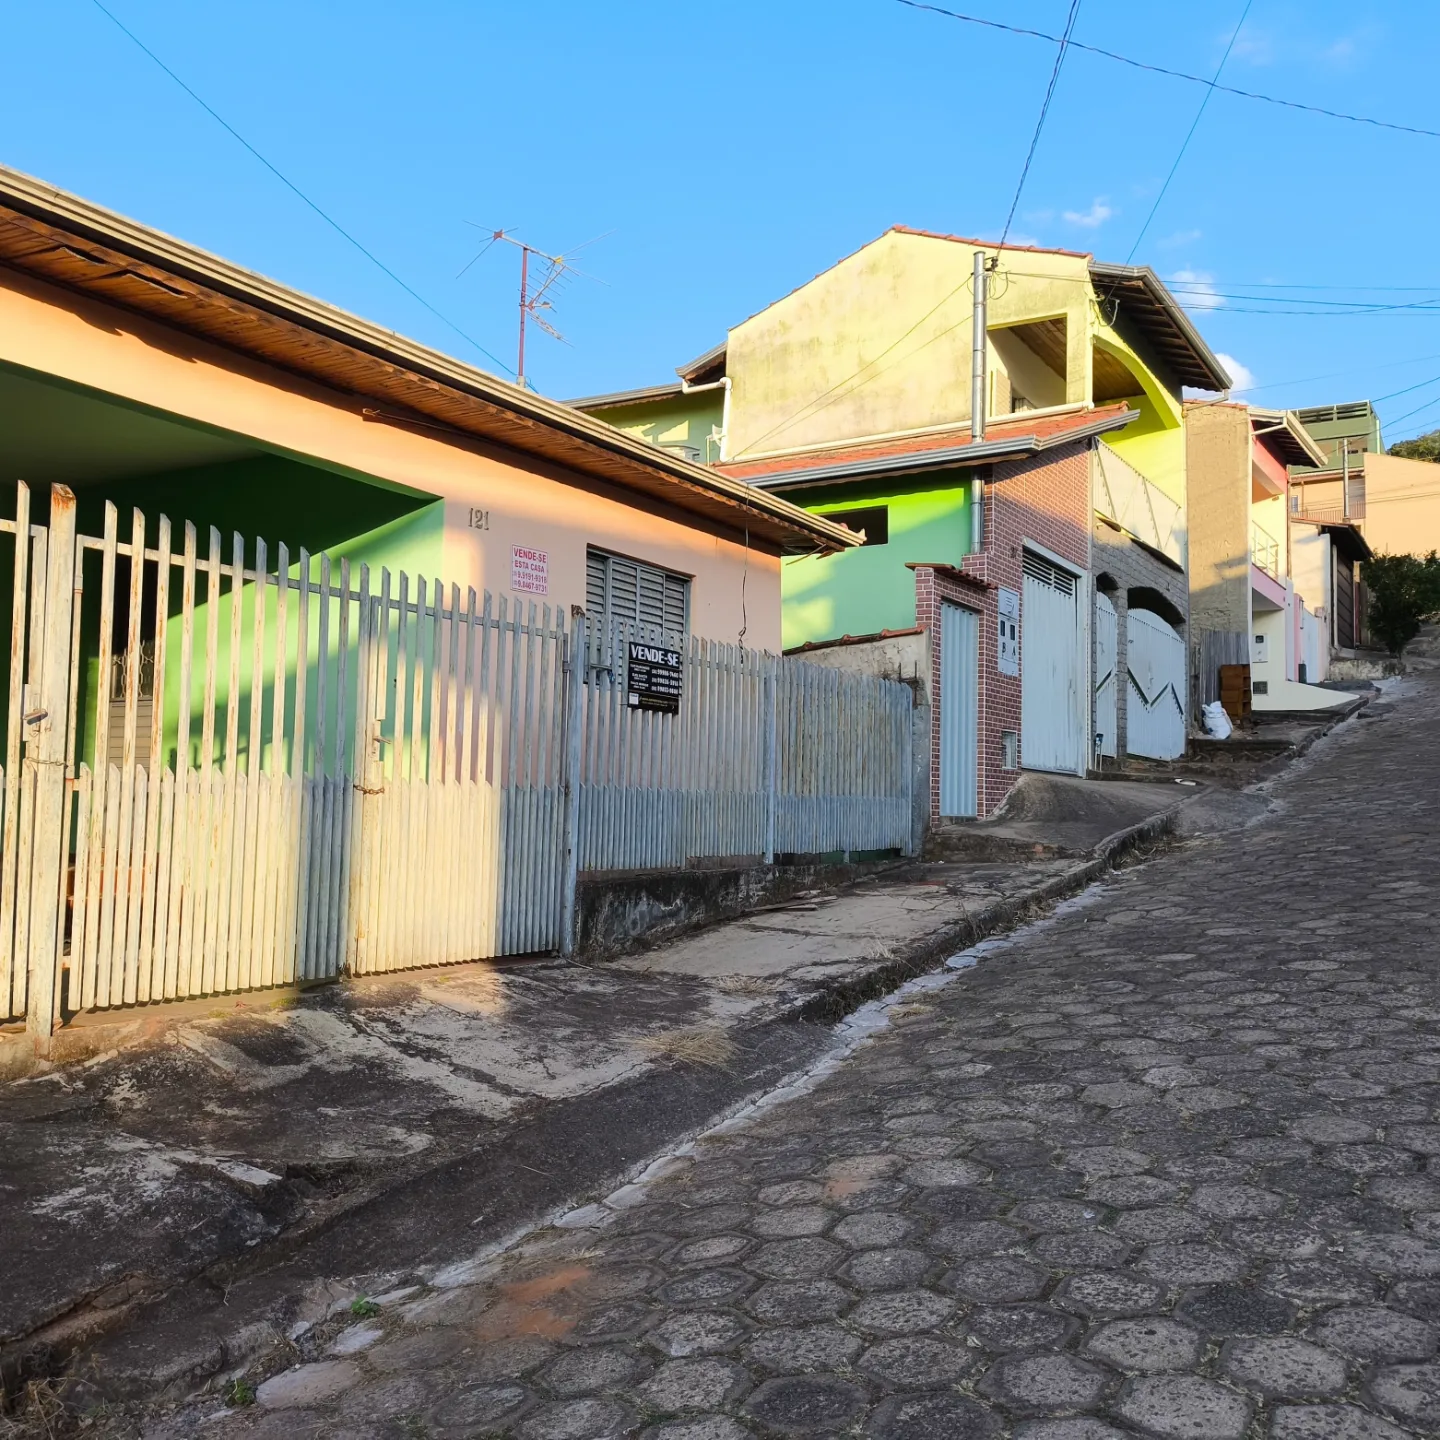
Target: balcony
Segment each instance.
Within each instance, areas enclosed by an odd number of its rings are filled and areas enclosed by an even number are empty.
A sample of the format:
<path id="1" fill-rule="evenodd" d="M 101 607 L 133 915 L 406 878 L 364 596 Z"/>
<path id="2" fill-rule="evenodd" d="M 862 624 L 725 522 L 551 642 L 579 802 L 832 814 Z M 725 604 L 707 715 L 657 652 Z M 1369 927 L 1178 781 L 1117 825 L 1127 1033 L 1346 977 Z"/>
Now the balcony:
<path id="1" fill-rule="evenodd" d="M 1280 559 L 1281 555 L 1280 542 L 1259 526 L 1252 524 L 1251 543 L 1251 559 L 1255 566 L 1276 581 L 1280 579 Z"/>
<path id="2" fill-rule="evenodd" d="M 1307 501 L 1303 495 L 1294 495 L 1291 512 L 1293 518 L 1320 524 L 1341 524 L 1364 520 L 1366 511 L 1364 494 L 1356 496 L 1352 494 L 1348 507 L 1336 501 L 1327 503 L 1318 497 L 1312 501 Z"/>

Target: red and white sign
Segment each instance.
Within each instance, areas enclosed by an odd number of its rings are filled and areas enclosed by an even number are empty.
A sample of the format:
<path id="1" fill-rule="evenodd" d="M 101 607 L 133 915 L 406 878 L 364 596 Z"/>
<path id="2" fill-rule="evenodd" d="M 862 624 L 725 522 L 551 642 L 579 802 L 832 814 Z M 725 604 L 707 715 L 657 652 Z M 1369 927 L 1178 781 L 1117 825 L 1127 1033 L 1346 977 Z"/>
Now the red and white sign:
<path id="1" fill-rule="evenodd" d="M 548 552 L 520 546 L 512 546 L 511 590 L 515 592 L 542 595 L 548 594 Z"/>

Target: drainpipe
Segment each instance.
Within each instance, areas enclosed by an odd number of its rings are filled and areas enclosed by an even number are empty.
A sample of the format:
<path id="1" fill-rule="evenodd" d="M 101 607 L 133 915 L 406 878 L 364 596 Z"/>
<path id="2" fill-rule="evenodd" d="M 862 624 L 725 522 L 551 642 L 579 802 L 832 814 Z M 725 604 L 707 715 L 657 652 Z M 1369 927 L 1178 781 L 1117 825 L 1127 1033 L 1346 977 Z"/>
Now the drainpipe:
<path id="1" fill-rule="evenodd" d="M 971 434 L 973 443 L 984 442 L 986 429 L 988 350 L 987 333 L 987 265 L 985 252 L 977 249 L 973 258 L 972 386 L 971 395 Z M 973 472 L 970 483 L 971 553 L 980 553 L 983 548 L 984 483 L 977 472 Z"/>
<path id="2" fill-rule="evenodd" d="M 721 428 L 719 461 L 727 460 L 728 433 L 731 407 L 732 383 L 731 378 L 727 375 L 716 381 L 696 385 L 682 378 L 681 382 L 682 394 L 688 395 L 704 393 L 718 389 L 723 389 L 724 393 Z"/>
<path id="3" fill-rule="evenodd" d="M 986 257 L 984 251 L 978 250 L 974 253 L 973 286 L 971 428 L 972 441 L 978 443 L 984 441 L 986 424 L 987 338 L 987 302 Z"/>

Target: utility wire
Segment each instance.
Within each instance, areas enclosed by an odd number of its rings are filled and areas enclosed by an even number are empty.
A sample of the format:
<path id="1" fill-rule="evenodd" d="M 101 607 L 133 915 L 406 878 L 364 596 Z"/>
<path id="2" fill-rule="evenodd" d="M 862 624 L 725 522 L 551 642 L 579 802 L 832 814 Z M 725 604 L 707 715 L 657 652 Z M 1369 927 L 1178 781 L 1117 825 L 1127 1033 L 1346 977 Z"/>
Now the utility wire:
<path id="1" fill-rule="evenodd" d="M 1386 421 L 1386 425 L 1397 425 L 1403 421 L 1434 407 L 1435 405 L 1440 404 L 1440 397 L 1436 397 L 1415 408 L 1410 411 Z"/>
<path id="2" fill-rule="evenodd" d="M 1049 80 L 1038 119 L 999 243 L 1001 250 L 1005 245 L 1048 114 L 1049 109 L 1079 11 L 1081 0 L 1072 0 L 1066 24 Z"/>
<path id="3" fill-rule="evenodd" d="M 1246 0 L 1245 6 L 1210 82 L 1168 174 L 1126 258 L 1127 265 L 1132 260 L 1151 224 L 1178 169 L 1209 102 L 1215 91 L 1216 85 L 1253 4 L 1253 0 Z"/>
<path id="4" fill-rule="evenodd" d="M 1327 380 L 1345 378 L 1353 374 L 1374 369 L 1399 368 L 1409 364 L 1417 364 L 1440 359 L 1440 354 L 1428 355 L 1390 362 L 1377 366 L 1367 366 L 1340 372 L 1334 372 L 1308 377 L 1301 377 L 1280 382 L 1269 382 L 1265 384 L 1232 390 L 1231 394 L 1244 394 L 1292 385 L 1308 384 Z"/>
<path id="5" fill-rule="evenodd" d="M 1440 139 L 1440 131 L 1402 124 L 1348 113 L 1219 84 L 1207 78 L 1140 61 L 1104 48 L 1071 40 L 1071 47 L 1144 71 L 1203 85 L 1230 95 L 1336 119 L 1424 137 Z M 1019 35 L 1059 43 L 1061 36 L 958 12 L 916 0 L 895 0 L 909 8 L 933 13 L 958 21 Z"/>
<path id="6" fill-rule="evenodd" d="M 786 431 L 799 420 L 811 418 L 848 393 L 854 385 L 867 370 L 872 370 L 893 351 L 900 347 L 934 314 L 951 301 L 971 283 L 971 276 L 967 276 L 960 284 L 939 299 L 906 331 L 852 372 L 794 412 L 751 441 L 735 459 L 763 444 L 773 435 Z M 1015 199 L 1009 203 L 1009 212 L 995 252 L 995 265 L 999 263 L 1020 196 L 1025 187 L 1025 178 L 1030 172 L 1030 163 L 1035 157 L 1035 148 L 1040 142 L 1040 133 L 1045 127 L 1045 117 L 1050 111 L 1050 102 L 1056 92 L 1056 82 L 1060 75 L 1060 67 L 1066 57 L 1066 49 L 1080 9 L 1080 0 L 1070 0 L 1070 15 L 1066 21 L 1066 32 L 1060 42 L 1060 50 L 1050 74 L 1050 83 L 1045 88 L 1045 96 L 1030 144 L 1030 151 L 1020 172 L 1020 184 L 1015 185 Z M 942 334 L 949 334 L 957 325 L 950 325 Z M 932 336 L 924 345 L 934 342 L 940 336 Z M 977 294 L 972 304 L 980 304 Z"/>
<path id="7" fill-rule="evenodd" d="M 1274 305 L 1307 305 L 1315 307 L 1377 311 L 1434 308 L 1440 305 L 1440 295 L 1433 286 L 1427 290 L 1427 300 L 1404 302 L 1377 302 L 1357 299 L 1329 300 L 1300 295 L 1293 299 L 1284 296 L 1247 294 L 1242 291 L 1224 291 L 1207 282 L 1167 280 L 1165 285 L 1175 294 L 1191 296 L 1203 296 L 1250 301 Z"/>
<path id="8" fill-rule="evenodd" d="M 1370 404 L 1375 405 L 1436 383 L 1440 383 L 1440 374 L 1421 382 L 1387 394 L 1372 398 Z"/>
<path id="9" fill-rule="evenodd" d="M 324 210 L 262 154 L 99 0 L 91 0 L 95 7 L 183 90 L 214 120 L 311 210 L 424 308 L 501 369 L 513 376 L 516 372 L 493 354 L 424 298 Z"/>

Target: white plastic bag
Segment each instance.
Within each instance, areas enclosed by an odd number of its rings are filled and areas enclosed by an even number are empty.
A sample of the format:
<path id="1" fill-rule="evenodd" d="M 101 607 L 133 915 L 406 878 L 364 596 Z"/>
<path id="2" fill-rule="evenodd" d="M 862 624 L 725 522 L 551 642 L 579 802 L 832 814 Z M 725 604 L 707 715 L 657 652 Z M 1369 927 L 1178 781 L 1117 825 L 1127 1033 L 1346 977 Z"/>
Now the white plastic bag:
<path id="1" fill-rule="evenodd" d="M 1204 705 L 1202 710 L 1204 727 L 1208 735 L 1219 740 L 1228 739 L 1232 733 L 1232 725 L 1222 703 L 1218 700 Z"/>

